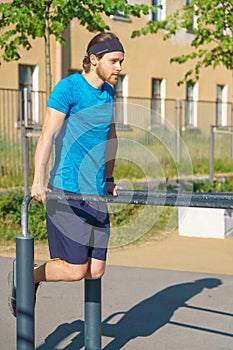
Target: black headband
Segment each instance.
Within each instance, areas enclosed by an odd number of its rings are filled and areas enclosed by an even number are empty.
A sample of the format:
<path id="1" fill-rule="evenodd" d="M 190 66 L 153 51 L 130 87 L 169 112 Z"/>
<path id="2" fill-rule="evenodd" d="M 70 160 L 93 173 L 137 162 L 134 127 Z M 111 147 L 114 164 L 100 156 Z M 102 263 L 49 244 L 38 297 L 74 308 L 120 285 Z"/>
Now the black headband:
<path id="1" fill-rule="evenodd" d="M 119 39 L 115 38 L 117 39 L 110 39 L 105 41 L 99 42 L 93 45 L 89 48 L 87 52 L 89 57 L 91 54 L 98 55 L 99 55 L 111 52 L 118 51 L 125 53 L 122 45 L 119 40 Z"/>

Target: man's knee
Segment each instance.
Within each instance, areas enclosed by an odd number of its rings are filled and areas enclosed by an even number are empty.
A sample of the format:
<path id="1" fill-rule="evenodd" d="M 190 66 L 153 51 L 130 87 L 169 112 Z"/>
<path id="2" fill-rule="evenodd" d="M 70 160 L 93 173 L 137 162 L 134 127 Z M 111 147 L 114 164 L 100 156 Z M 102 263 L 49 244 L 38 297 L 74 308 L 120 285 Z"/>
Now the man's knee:
<path id="1" fill-rule="evenodd" d="M 87 270 L 86 278 L 91 279 L 97 279 L 101 278 L 104 274 L 105 270 L 105 266 L 104 265 L 102 266 L 97 266 L 89 265 L 88 272 Z"/>
<path id="2" fill-rule="evenodd" d="M 91 273 L 91 278 L 93 279 L 97 279 L 101 278 L 104 274 L 104 270 L 102 271 L 95 271 Z"/>
<path id="3" fill-rule="evenodd" d="M 66 263 L 66 266 L 68 278 L 69 281 L 78 281 L 82 280 L 86 276 L 88 268 L 88 266 L 86 263 L 85 265 L 73 264 Z"/>

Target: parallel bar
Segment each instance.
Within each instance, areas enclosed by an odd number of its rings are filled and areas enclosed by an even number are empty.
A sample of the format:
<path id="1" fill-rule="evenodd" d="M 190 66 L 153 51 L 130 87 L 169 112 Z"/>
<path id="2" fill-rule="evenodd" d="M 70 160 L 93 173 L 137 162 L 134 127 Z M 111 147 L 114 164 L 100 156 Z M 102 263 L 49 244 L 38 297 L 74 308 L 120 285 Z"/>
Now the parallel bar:
<path id="1" fill-rule="evenodd" d="M 139 204 L 144 205 L 166 206 L 189 207 L 196 207 L 226 209 L 233 209 L 233 193 L 222 193 L 200 192 L 193 192 L 157 191 L 143 191 L 135 190 L 137 191 L 120 190 L 118 192 L 118 196 L 106 195 L 105 196 L 91 195 L 65 194 L 61 192 L 60 194 L 56 193 L 47 193 L 47 199 L 81 200 L 93 201 L 96 202 L 101 201 L 109 203 Z"/>
<path id="2" fill-rule="evenodd" d="M 17 350 L 35 350 L 34 307 L 34 280 L 33 275 L 34 253 L 34 238 L 28 234 L 28 206 L 32 198 L 30 193 L 24 199 L 22 204 L 21 219 L 21 235 L 16 238 L 16 274 L 17 296 Z M 106 195 L 107 196 L 89 195 L 84 195 L 57 193 L 47 193 L 47 199 L 50 200 L 62 199 L 67 200 L 87 200 L 96 202 L 100 201 L 116 203 L 152 205 L 161 206 L 174 206 L 197 207 L 212 208 L 233 209 L 233 193 L 201 193 L 166 191 L 136 191 L 120 190 L 118 196 Z M 101 350 L 101 279 L 96 280 L 85 280 L 85 350 Z"/>

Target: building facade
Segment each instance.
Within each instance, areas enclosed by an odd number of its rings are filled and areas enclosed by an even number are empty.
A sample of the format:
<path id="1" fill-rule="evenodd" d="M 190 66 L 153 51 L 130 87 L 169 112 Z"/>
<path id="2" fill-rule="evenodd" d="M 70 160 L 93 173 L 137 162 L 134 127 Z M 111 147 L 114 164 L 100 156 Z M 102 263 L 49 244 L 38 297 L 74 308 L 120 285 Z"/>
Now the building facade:
<path id="1" fill-rule="evenodd" d="M 231 73 L 223 67 L 218 67 L 215 71 L 211 68 L 203 69 L 198 82 L 193 85 L 184 84 L 178 87 L 177 83 L 192 66 L 193 62 L 181 65 L 174 63 L 170 64 L 170 58 L 191 51 L 192 31 L 182 30 L 169 40 L 163 41 L 164 30 L 159 30 L 158 34 L 150 34 L 132 39 L 131 35 L 133 30 L 141 28 L 149 20 L 159 21 L 185 4 L 187 0 L 152 0 L 140 2 L 164 6 L 155 14 L 151 14 L 140 19 L 126 18 L 120 13 L 105 19 L 111 30 L 119 36 L 125 48 L 125 59 L 121 76 L 116 87 L 116 95 L 120 102 L 128 102 L 142 105 L 144 109 L 152 109 L 155 113 L 152 119 L 151 112 L 145 113 L 146 124 L 150 128 L 157 123 L 164 123 L 165 119 L 175 125 L 177 103 L 181 103 L 182 117 L 181 123 L 182 129 L 189 128 L 197 128 L 205 132 L 209 132 L 209 125 L 214 124 L 225 126 L 231 124 L 232 81 Z M 16 111 L 24 120 L 24 114 L 29 112 L 29 118 L 32 122 L 39 123 L 43 117 L 45 100 L 41 108 L 42 93 L 45 89 L 45 63 L 44 44 L 42 39 L 37 39 L 32 42 L 32 49 L 28 51 L 21 51 L 21 60 L 8 63 L 2 62 L 0 69 L 0 90 L 8 89 L 21 91 L 21 111 Z M 52 39 L 51 44 L 51 54 L 53 86 L 62 78 L 74 72 L 82 72 L 82 61 L 86 51 L 86 47 L 93 34 L 78 24 L 77 20 L 73 20 L 63 35 L 68 45 L 62 46 Z M 129 123 L 129 113 L 122 107 L 118 120 L 123 123 Z M 6 104 L 6 98 L 1 98 L 2 106 Z"/>

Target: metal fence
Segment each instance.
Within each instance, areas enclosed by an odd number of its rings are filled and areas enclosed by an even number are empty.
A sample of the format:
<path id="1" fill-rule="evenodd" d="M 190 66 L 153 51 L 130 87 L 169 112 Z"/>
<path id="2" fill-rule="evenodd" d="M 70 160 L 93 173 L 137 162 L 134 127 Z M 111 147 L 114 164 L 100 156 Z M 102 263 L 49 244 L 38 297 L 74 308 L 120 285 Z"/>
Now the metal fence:
<path id="1" fill-rule="evenodd" d="M 233 125 L 233 104 L 229 103 L 175 99 L 157 99 L 134 97 L 117 97 L 115 108 L 118 136 L 121 140 L 119 150 L 119 158 L 134 159 L 135 149 L 133 142 L 139 143 L 149 149 L 148 154 L 153 153 L 162 168 L 172 162 L 180 163 L 187 160 L 187 153 L 191 162 L 210 161 L 210 125 L 224 126 Z M 0 89 L 0 174 L 2 181 L 0 188 L 4 185 L 4 177 L 12 176 L 15 186 L 22 181 L 22 173 L 28 168 L 28 175 L 32 177 L 35 148 L 43 120 L 46 103 L 46 92 L 25 90 Z M 232 160 L 232 134 L 219 134 L 215 140 L 215 157 L 224 160 Z M 142 159 L 150 167 L 151 158 L 139 150 L 137 157 Z M 155 166 L 148 176 L 154 178 L 159 175 L 154 172 Z M 28 155 L 25 155 L 25 147 L 28 148 Z"/>
<path id="2" fill-rule="evenodd" d="M 198 133 L 204 136 L 209 136 L 209 131 L 210 125 L 226 126 L 232 124 L 233 115 L 231 102 L 206 101 L 184 100 L 179 98 L 175 99 L 170 99 L 130 97 L 118 97 L 116 102 L 120 102 L 120 107 L 117 107 L 117 122 L 124 124 L 134 124 L 137 119 L 140 119 L 141 125 L 147 129 L 153 129 L 153 128 L 161 125 L 170 124 L 181 132 L 189 132 Z"/>
<path id="3" fill-rule="evenodd" d="M 26 130 L 29 137 L 29 167 L 31 168 L 33 161 L 33 155 L 37 136 L 42 124 L 45 109 L 46 99 L 46 95 L 44 92 L 23 90 L 5 89 L 0 89 L 0 177 L 10 175 L 16 178 L 22 176 L 23 168 L 22 149 Z"/>

